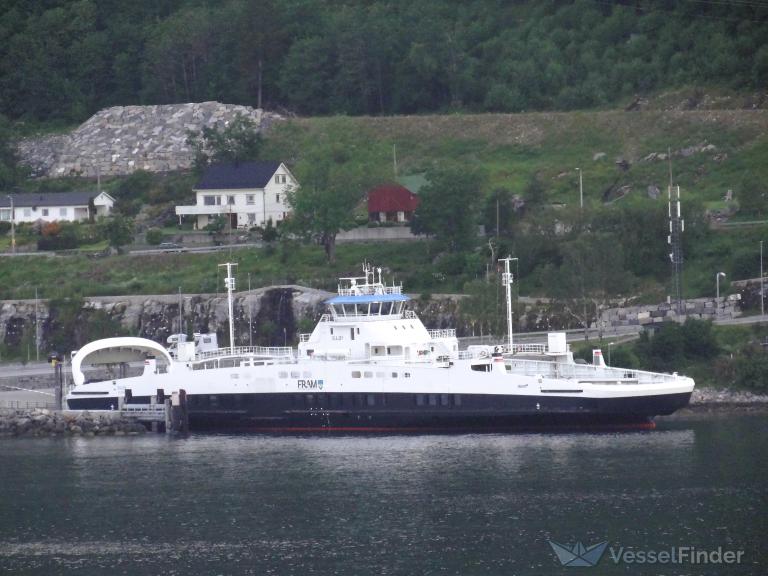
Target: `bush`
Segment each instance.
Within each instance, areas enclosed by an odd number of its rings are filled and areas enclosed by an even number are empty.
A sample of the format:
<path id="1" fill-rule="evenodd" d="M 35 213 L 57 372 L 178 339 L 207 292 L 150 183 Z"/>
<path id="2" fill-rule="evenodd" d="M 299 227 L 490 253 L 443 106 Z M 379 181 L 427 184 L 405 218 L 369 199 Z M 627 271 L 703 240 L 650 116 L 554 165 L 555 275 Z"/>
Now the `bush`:
<path id="1" fill-rule="evenodd" d="M 11 222 L 7 221 L 0 221 L 0 234 L 5 234 L 9 232 L 11 228 Z"/>
<path id="2" fill-rule="evenodd" d="M 146 240 L 147 244 L 152 245 L 158 245 L 163 242 L 164 238 L 164 234 L 160 229 L 156 228 L 150 228 L 146 233 Z"/>

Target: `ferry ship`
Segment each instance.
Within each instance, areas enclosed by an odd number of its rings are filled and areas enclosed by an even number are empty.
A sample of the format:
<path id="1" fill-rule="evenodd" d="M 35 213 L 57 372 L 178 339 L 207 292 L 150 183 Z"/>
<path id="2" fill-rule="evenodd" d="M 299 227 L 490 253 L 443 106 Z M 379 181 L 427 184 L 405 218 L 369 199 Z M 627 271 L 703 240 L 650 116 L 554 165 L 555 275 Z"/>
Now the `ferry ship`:
<path id="1" fill-rule="evenodd" d="M 68 409 L 115 410 L 134 404 L 164 403 L 165 398 L 184 390 L 191 429 L 257 430 L 278 432 L 349 431 L 413 431 L 492 430 L 606 426 L 652 426 L 653 416 L 667 415 L 688 404 L 695 382 L 686 376 L 606 366 L 599 349 L 593 351 L 593 364 L 575 362 L 563 332 L 548 333 L 546 344 L 514 344 L 512 327 L 510 258 L 506 258 L 502 280 L 506 287 L 508 331 L 507 341 L 493 346 L 470 346 L 462 351 L 454 329 L 429 330 L 408 306 L 409 298 L 399 285 L 384 283 L 381 270 L 364 264 L 362 277 L 339 278 L 337 295 L 326 301 L 327 309 L 311 333 L 299 335 L 298 347 L 218 347 L 216 334 L 196 334 L 192 341 L 182 334 L 170 336 L 168 348 L 148 339 L 131 337 L 109 338 L 86 344 L 72 359 L 73 386 L 65 397 Z M 86 383 L 84 367 L 105 366 L 118 374 L 126 374 L 120 367 L 135 361 L 144 361 L 143 374 Z M 229 341 L 233 344 L 232 299 L 235 283 L 231 264 L 225 264 L 229 311 Z"/>

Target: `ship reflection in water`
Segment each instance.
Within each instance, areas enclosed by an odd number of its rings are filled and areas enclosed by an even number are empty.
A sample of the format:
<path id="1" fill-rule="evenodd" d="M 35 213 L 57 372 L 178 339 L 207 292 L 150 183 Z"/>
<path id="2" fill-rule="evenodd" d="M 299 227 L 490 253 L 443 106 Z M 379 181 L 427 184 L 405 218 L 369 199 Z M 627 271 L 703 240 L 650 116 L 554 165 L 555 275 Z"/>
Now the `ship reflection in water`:
<path id="1" fill-rule="evenodd" d="M 334 436 L 194 435 L 183 440 L 157 436 L 60 440 L 9 440 L 0 442 L 0 510 L 0 573 L 47 574 L 241 574 L 522 574 L 567 573 L 552 550 L 549 540 L 572 546 L 578 541 L 637 550 L 661 550 L 676 546 L 744 550 L 742 565 L 715 567 L 717 574 L 752 574 L 763 569 L 768 432 L 768 418 L 760 415 L 731 415 L 692 420 L 662 420 L 657 431 L 593 434 Z M 600 574 L 625 574 L 628 566 L 614 563 L 606 551 L 600 563 Z M 668 573 L 692 573 L 689 566 L 666 567 Z M 633 568 L 639 573 L 660 572 L 647 566 Z"/>

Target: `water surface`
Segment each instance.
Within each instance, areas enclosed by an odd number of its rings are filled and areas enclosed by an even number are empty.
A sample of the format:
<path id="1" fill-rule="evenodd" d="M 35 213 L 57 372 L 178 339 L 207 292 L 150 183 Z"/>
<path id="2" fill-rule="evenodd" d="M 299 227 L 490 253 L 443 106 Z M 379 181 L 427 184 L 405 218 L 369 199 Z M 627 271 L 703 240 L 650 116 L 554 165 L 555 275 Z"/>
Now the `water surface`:
<path id="1" fill-rule="evenodd" d="M 194 435 L 184 439 L 153 435 L 129 438 L 16 439 L 0 441 L 0 574 L 254 574 L 306 575 L 425 574 L 763 574 L 766 565 L 768 446 L 768 416 L 734 414 L 663 422 L 656 431 L 594 434 L 343 436 Z M 574 544 L 578 539 L 588 546 L 606 540 L 613 549 L 662 550 L 675 546 L 744 551 L 742 565 L 646 565 L 614 563 L 606 552 L 597 568 L 562 568 L 547 541 Z"/>

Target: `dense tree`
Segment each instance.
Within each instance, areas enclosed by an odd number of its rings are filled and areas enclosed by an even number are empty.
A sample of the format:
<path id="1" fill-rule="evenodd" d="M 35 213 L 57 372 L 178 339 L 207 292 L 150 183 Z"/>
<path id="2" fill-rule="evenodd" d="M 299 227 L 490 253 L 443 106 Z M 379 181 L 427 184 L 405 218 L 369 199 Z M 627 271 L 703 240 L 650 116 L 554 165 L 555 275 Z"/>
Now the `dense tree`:
<path id="1" fill-rule="evenodd" d="M 454 109 L 508 111 L 582 108 L 618 102 L 629 96 L 672 86 L 714 84 L 743 89 L 763 88 L 768 77 L 768 9 L 758 1 L 695 2 L 652 0 L 636 3 L 577 0 L 562 2 L 502 2 L 498 0 L 469 0 L 459 3 L 442 0 L 373 0 L 365 3 L 228 0 L 216 3 L 193 0 L 134 1 L 89 0 L 33 2 L 5 0 L 0 25 L 0 112 L 12 119 L 79 121 L 104 106 L 214 99 L 228 102 L 289 108 L 302 113 L 360 114 L 409 113 Z"/>
<path id="2" fill-rule="evenodd" d="M 7 120 L 0 114 L 0 189 L 7 190 L 11 189 L 20 182 L 24 174 L 24 170 L 18 166 L 18 160 L 15 148 L 12 143 L 13 139 L 13 132 Z"/>
<path id="3" fill-rule="evenodd" d="M 195 152 L 195 168 L 200 170 L 212 162 L 237 162 L 257 159 L 262 145 L 262 139 L 253 120 L 239 114 L 225 126 L 204 127 L 201 132 L 192 131 L 188 135 L 188 141 L 192 146 Z"/>
<path id="4" fill-rule="evenodd" d="M 424 234 L 434 237 L 440 247 L 450 252 L 462 251 L 474 245 L 477 240 L 476 206 L 484 181 L 483 176 L 470 168 L 462 166 L 447 166 L 430 170 L 427 175 L 428 184 L 420 192 L 420 203 L 414 214 L 411 224 L 411 228 L 415 234 Z"/>
<path id="5" fill-rule="evenodd" d="M 371 144 L 365 133 L 355 130 L 351 124 L 342 118 L 329 123 L 321 136 L 308 143 L 295 169 L 300 187 L 288 193 L 288 200 L 293 211 L 287 224 L 292 232 L 322 245 L 329 263 L 335 263 L 336 236 L 341 231 L 355 226 L 353 210 L 364 198 L 367 190 L 383 181 L 388 164 L 387 151 Z"/>
<path id="6" fill-rule="evenodd" d="M 119 214 L 118 214 L 108 218 L 101 222 L 100 226 L 102 231 L 102 235 L 108 240 L 109 246 L 115 249 L 118 253 L 122 251 L 122 247 L 133 242 L 134 238 L 134 221 Z"/>

